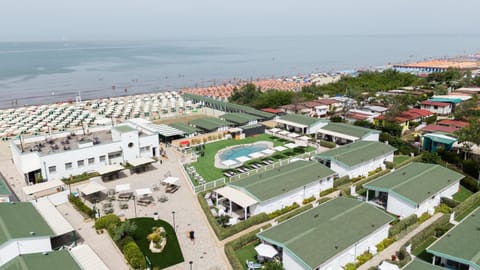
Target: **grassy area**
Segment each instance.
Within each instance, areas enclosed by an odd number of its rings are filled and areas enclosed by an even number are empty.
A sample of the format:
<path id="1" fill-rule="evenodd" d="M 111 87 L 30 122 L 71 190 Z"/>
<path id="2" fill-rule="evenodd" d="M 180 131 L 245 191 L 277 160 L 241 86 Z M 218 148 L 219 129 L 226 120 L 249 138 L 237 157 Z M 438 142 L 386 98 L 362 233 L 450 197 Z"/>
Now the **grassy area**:
<path id="1" fill-rule="evenodd" d="M 136 218 L 131 220 L 138 226 L 134 233 L 129 234 L 132 236 L 142 252 L 151 262 L 153 267 L 157 267 L 161 269 L 177 264 L 184 261 L 183 255 L 178 242 L 176 234 L 170 224 L 162 220 L 155 221 L 153 218 Z M 146 236 L 152 232 L 152 227 L 163 227 L 167 234 L 167 245 L 161 253 L 152 253 L 149 248 L 149 242 Z"/>
<path id="2" fill-rule="evenodd" d="M 464 219 L 466 217 L 472 212 L 479 207 L 480 207 L 480 203 L 476 203 L 478 204 L 475 204 L 467 210 L 461 215 L 456 215 L 455 218 L 456 221 L 460 221 Z"/>
<path id="3" fill-rule="evenodd" d="M 251 137 L 240 140 L 232 140 L 234 139 L 220 141 L 211 143 L 205 145 L 205 153 L 203 157 L 198 157 L 198 161 L 191 164 L 196 170 L 206 181 L 210 181 L 215 180 L 219 178 L 224 177 L 223 173 L 224 169 L 219 169 L 214 166 L 214 158 L 217 152 L 229 146 L 245 144 L 248 144 L 260 141 L 266 141 L 273 142 L 274 146 L 283 145 L 288 141 L 271 136 L 267 134 L 264 134 L 253 137 Z M 283 153 L 278 155 L 288 155 Z"/>
<path id="4" fill-rule="evenodd" d="M 417 249 L 412 250 L 412 254 L 421 259 L 426 260 L 424 261 L 430 262 L 432 261 L 432 257 L 433 255 L 429 253 L 427 253 L 425 249 L 433 243 L 437 238 L 436 238 L 433 236 L 431 236 L 421 245 L 416 248 Z"/>
<path id="5" fill-rule="evenodd" d="M 254 248 L 255 246 L 259 244 L 259 241 L 256 241 L 243 247 L 235 251 L 235 253 L 241 263 L 242 263 L 244 270 L 247 270 L 246 261 L 246 260 L 251 261 L 257 262 L 256 256 L 256 252 Z"/>
<path id="6" fill-rule="evenodd" d="M 409 159 L 411 157 L 407 155 L 395 155 L 393 159 L 394 166 L 395 165 L 396 165 L 400 164 L 405 161 Z"/>
<path id="7" fill-rule="evenodd" d="M 473 194 L 473 192 L 467 189 L 461 185 L 460 186 L 460 190 L 456 193 L 453 195 L 453 199 L 454 199 L 461 202 L 465 201 L 468 198 Z"/>

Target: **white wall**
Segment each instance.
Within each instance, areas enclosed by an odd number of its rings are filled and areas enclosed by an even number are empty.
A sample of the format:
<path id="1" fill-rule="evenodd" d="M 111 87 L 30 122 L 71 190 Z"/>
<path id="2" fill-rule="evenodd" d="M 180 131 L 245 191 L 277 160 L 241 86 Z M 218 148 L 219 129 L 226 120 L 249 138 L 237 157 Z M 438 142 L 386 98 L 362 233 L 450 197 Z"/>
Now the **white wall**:
<path id="1" fill-rule="evenodd" d="M 360 139 L 363 141 L 377 141 L 378 143 L 379 139 L 379 133 L 370 133 Z"/>
<path id="2" fill-rule="evenodd" d="M 308 269 L 304 267 L 300 264 L 291 256 L 289 252 L 285 251 L 285 248 L 282 253 L 282 260 L 283 266 L 285 270 L 305 270 Z"/>
<path id="3" fill-rule="evenodd" d="M 402 218 L 406 217 L 415 213 L 416 209 L 416 207 L 412 206 L 413 205 L 407 203 L 403 200 L 399 198 L 391 193 L 388 193 L 387 207 L 386 211 L 394 214 L 401 217 Z"/>
<path id="4" fill-rule="evenodd" d="M 384 167 L 384 161 L 388 161 L 393 162 L 394 155 L 392 150 L 392 153 L 388 153 L 375 158 L 374 159 L 357 165 L 353 167 L 348 168 L 343 166 L 342 164 L 338 163 L 334 160 L 331 161 L 330 168 L 334 171 L 338 173 L 339 177 L 343 177 L 343 176 L 347 175 L 351 178 L 357 177 L 361 175 L 368 176 L 368 172 L 376 169 L 379 167 Z"/>
<path id="5" fill-rule="evenodd" d="M 450 106 L 443 107 L 437 106 L 437 109 L 435 109 L 435 106 L 429 105 L 421 105 L 421 109 L 427 110 L 433 113 L 439 114 L 442 115 L 446 115 L 451 113 L 452 112 L 452 108 L 451 104 Z"/>
<path id="6" fill-rule="evenodd" d="M 327 125 L 328 125 L 328 122 L 324 121 L 320 121 L 310 127 L 307 131 L 307 135 L 308 134 L 318 133 L 320 129 L 321 129 Z"/>
<path id="7" fill-rule="evenodd" d="M 4 264 L 18 256 L 22 254 L 27 254 L 47 252 L 52 250 L 50 238 L 48 237 L 25 238 L 21 239 L 15 239 L 11 241 L 4 243 L 0 248 L 0 266 Z"/>

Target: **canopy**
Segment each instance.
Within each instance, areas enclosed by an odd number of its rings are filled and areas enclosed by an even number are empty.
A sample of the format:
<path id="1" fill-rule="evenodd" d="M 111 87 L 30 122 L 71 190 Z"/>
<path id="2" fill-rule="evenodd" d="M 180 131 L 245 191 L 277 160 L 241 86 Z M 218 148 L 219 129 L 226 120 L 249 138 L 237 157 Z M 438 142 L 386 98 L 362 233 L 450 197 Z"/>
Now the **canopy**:
<path id="1" fill-rule="evenodd" d="M 63 235 L 67 233 L 71 232 L 75 230 L 71 225 L 57 209 L 46 197 L 40 199 L 32 201 L 33 206 L 36 208 L 39 213 L 47 223 L 54 233 L 56 237 L 57 236 Z"/>
<path id="2" fill-rule="evenodd" d="M 311 139 L 311 138 L 307 136 L 303 136 L 297 139 L 305 141 L 307 141 Z"/>
<path id="3" fill-rule="evenodd" d="M 118 164 L 113 164 L 111 165 L 107 165 L 98 169 L 97 168 L 97 172 L 101 175 L 104 175 L 120 171 L 124 169 L 124 167 Z"/>
<path id="4" fill-rule="evenodd" d="M 23 187 L 23 190 L 26 195 L 31 195 L 40 192 L 59 187 L 64 186 L 65 184 L 63 181 L 59 180 L 51 180 L 46 182 L 45 182 L 29 186 Z"/>
<path id="5" fill-rule="evenodd" d="M 179 180 L 179 178 L 175 177 L 170 177 L 172 176 L 168 177 L 161 182 L 172 185 L 177 185 L 177 183 Z"/>
<path id="6" fill-rule="evenodd" d="M 255 247 L 255 249 L 256 251 L 259 256 L 263 257 L 272 258 L 276 255 L 277 255 L 278 251 L 270 245 L 263 243 L 262 243 Z"/>
<path id="7" fill-rule="evenodd" d="M 275 151 L 271 149 L 267 149 L 262 151 L 261 152 L 266 155 L 270 155 L 274 153 L 275 153 Z"/>
<path id="8" fill-rule="evenodd" d="M 256 158 L 260 158 L 264 156 L 264 154 L 260 152 L 254 152 L 254 153 L 247 155 L 250 157 L 255 159 Z"/>
<path id="9" fill-rule="evenodd" d="M 229 186 L 226 186 L 215 190 L 215 192 L 237 204 L 244 208 L 257 204 L 257 200 L 251 197 L 247 194 L 241 191 L 236 189 Z"/>
<path id="10" fill-rule="evenodd" d="M 287 135 L 289 136 L 287 137 L 295 138 L 301 136 L 299 134 L 295 133 L 291 133 Z"/>
<path id="11" fill-rule="evenodd" d="M 115 188 L 115 192 L 119 192 L 118 193 L 130 190 L 130 184 L 118 184 L 120 185 L 116 185 Z"/>
<path id="12" fill-rule="evenodd" d="M 278 128 L 273 128 L 269 130 L 271 131 L 269 132 L 275 133 L 281 130 Z"/>
<path id="13" fill-rule="evenodd" d="M 237 162 L 233 160 L 227 160 L 220 162 L 223 164 L 221 165 L 228 166 L 226 167 L 232 166 L 237 164 Z"/>
<path id="14" fill-rule="evenodd" d="M 89 183 L 84 185 L 79 188 L 80 192 L 87 196 L 95 193 L 100 192 L 106 189 L 107 188 L 103 186 L 96 182 L 93 181 Z"/>
<path id="15" fill-rule="evenodd" d="M 98 256 L 90 247 L 90 246 L 83 244 L 85 245 L 79 245 L 75 247 L 73 247 L 70 251 L 71 254 L 74 258 L 76 262 L 80 265 L 82 269 L 87 270 L 109 270 L 109 269 L 105 264 Z"/>
<path id="16" fill-rule="evenodd" d="M 290 149 L 292 149 L 300 146 L 296 145 L 298 144 L 292 143 L 287 143 L 289 144 L 285 144 L 285 148 L 286 147 Z"/>
<path id="17" fill-rule="evenodd" d="M 135 191 L 137 196 L 143 196 L 141 195 L 151 194 L 152 192 L 150 188 L 140 188 L 142 189 L 138 189 Z"/>
<path id="18" fill-rule="evenodd" d="M 278 132 L 278 134 L 286 136 L 291 133 L 285 130 L 281 130 L 283 131 Z"/>
<path id="19" fill-rule="evenodd" d="M 136 167 L 149 164 L 155 162 L 155 160 L 151 158 L 137 158 L 135 159 L 127 162 L 134 167 Z"/>
<path id="20" fill-rule="evenodd" d="M 280 151 L 278 152 L 282 151 L 287 150 L 287 148 L 283 146 L 277 146 L 273 148 L 275 149 L 273 150 Z"/>
<path id="21" fill-rule="evenodd" d="M 242 156 L 235 159 L 242 163 L 247 161 L 251 160 L 251 158 L 244 156 Z"/>

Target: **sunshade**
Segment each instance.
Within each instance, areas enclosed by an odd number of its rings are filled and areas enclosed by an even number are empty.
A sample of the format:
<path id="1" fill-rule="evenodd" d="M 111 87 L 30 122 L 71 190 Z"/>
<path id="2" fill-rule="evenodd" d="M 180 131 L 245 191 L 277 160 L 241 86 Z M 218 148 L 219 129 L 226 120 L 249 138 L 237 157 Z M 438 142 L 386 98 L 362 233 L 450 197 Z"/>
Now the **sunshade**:
<path id="1" fill-rule="evenodd" d="M 277 250 L 270 245 L 263 243 L 260 244 L 254 248 L 259 256 L 263 257 L 272 258 L 278 253 Z"/>

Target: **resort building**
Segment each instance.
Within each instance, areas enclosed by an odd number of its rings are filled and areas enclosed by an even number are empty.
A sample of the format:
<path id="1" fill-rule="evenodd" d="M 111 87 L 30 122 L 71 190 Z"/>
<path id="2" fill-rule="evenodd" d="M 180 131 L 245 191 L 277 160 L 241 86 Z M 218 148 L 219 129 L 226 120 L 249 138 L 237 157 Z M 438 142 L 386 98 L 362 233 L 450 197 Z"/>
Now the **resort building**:
<path id="1" fill-rule="evenodd" d="M 394 153 L 397 149 L 385 143 L 370 141 L 358 141 L 353 143 L 335 148 L 327 151 L 315 156 L 317 160 L 337 173 L 339 177 L 348 176 L 352 178 L 360 176 L 368 176 L 368 173 L 378 168 L 385 168 L 385 161 L 393 162 Z"/>
<path id="2" fill-rule="evenodd" d="M 417 258 L 415 258 L 403 268 L 401 269 L 404 270 L 445 270 L 445 268 L 429 263 Z"/>
<path id="3" fill-rule="evenodd" d="M 176 129 L 181 131 L 184 133 L 184 137 L 188 138 L 193 137 L 199 134 L 200 132 L 200 130 L 192 126 L 182 123 L 172 123 L 167 125 L 169 126 Z"/>
<path id="4" fill-rule="evenodd" d="M 154 161 L 149 157 L 159 157 L 159 142 L 157 134 L 148 135 L 127 124 L 122 124 L 109 129 L 105 129 L 87 133 L 81 131 L 60 133 L 12 140 L 10 146 L 14 163 L 18 171 L 24 176 L 27 183 L 36 183 L 49 180 L 66 178 L 86 172 L 92 172 L 102 170 L 107 173 L 111 172 L 102 169 L 109 165 L 130 163 L 135 164 Z"/>
<path id="5" fill-rule="evenodd" d="M 377 113 L 361 109 L 350 109 L 345 116 L 345 120 L 350 123 L 353 123 L 357 121 L 367 121 L 371 123 L 372 123 L 374 118 L 380 115 L 381 114 Z"/>
<path id="6" fill-rule="evenodd" d="M 3 265 L 0 265 L 0 270 L 29 270 L 33 269 L 38 270 L 46 270 L 59 269 L 60 266 L 62 270 L 63 269 L 76 270 L 84 270 L 87 268 L 82 268 L 78 265 L 76 261 L 72 256 L 69 251 L 65 250 L 61 250 L 59 251 L 53 251 L 40 253 L 30 254 L 23 254 L 14 258 Z M 93 270 L 91 267 L 89 270 Z"/>
<path id="7" fill-rule="evenodd" d="M 330 141 L 340 145 L 346 144 L 354 142 L 361 140 L 366 141 L 378 141 L 379 137 L 380 131 L 366 128 L 343 123 L 332 122 L 328 122 L 328 124 L 323 126 L 318 130 L 317 134 L 317 138 L 320 139 Z"/>
<path id="8" fill-rule="evenodd" d="M 226 114 L 219 116 L 219 118 L 226 121 L 234 124 L 234 126 L 239 126 L 252 125 L 257 124 L 259 117 L 243 113 L 226 113 Z"/>
<path id="9" fill-rule="evenodd" d="M 476 270 L 480 269 L 480 240 L 479 235 L 480 213 L 480 209 L 477 209 L 466 218 L 426 249 L 427 252 L 433 254 L 433 263 L 453 270 Z"/>
<path id="10" fill-rule="evenodd" d="M 242 218 L 261 213 L 269 213 L 274 211 L 296 203 L 301 204 L 304 199 L 314 196 L 318 198 L 321 191 L 333 188 L 333 180 L 335 172 L 315 161 L 310 161 L 298 160 L 289 164 L 261 173 L 247 177 L 238 181 L 229 183 L 225 186 L 214 191 L 217 195 L 216 204 L 228 208 L 225 213 L 235 214 Z M 225 204 L 221 204 L 223 200 Z"/>
<path id="11" fill-rule="evenodd" d="M 421 109 L 427 110 L 433 113 L 440 115 L 448 115 L 452 113 L 453 107 L 451 103 L 442 102 L 438 102 L 427 100 L 422 102 L 421 103 Z"/>
<path id="12" fill-rule="evenodd" d="M 399 116 L 393 117 L 389 117 L 384 115 L 376 116 L 373 123 L 379 126 L 384 125 L 386 121 L 393 121 L 400 125 L 402 129 L 402 134 L 410 128 L 413 122 L 418 123 L 422 122 L 429 117 L 434 116 L 434 113 L 427 110 L 419 109 L 411 109 L 401 112 Z"/>
<path id="13" fill-rule="evenodd" d="M 422 129 L 422 132 L 439 132 L 453 134 L 454 132 L 466 127 L 470 124 L 467 122 L 455 120 L 446 119 L 439 121 L 435 124 L 428 125 Z"/>
<path id="14" fill-rule="evenodd" d="M 405 166 L 362 186 L 367 189 L 367 201 L 376 205 L 383 207 L 389 212 L 403 218 L 413 214 L 419 216 L 426 212 L 433 213 L 435 207 L 439 205 L 441 197 L 451 198 L 459 189 L 459 182 L 465 176 L 439 165 L 413 162 Z"/>
<path id="15" fill-rule="evenodd" d="M 328 121 L 315 118 L 298 114 L 286 114 L 274 120 L 276 123 L 277 127 L 286 130 L 290 132 L 294 132 L 300 134 L 314 134 L 318 132 L 322 127 L 328 124 Z"/>
<path id="16" fill-rule="evenodd" d="M 389 223 L 394 219 L 386 213 L 364 202 L 353 199 L 340 197 L 327 202 L 271 228 L 256 235 L 264 244 L 270 245 L 280 252 L 282 265 L 287 270 L 297 270 L 301 269 L 310 270 L 332 270 L 340 269 L 348 263 L 354 263 L 357 257 L 367 251 L 375 254 L 376 250 L 375 245 L 388 237 Z"/>
<path id="17" fill-rule="evenodd" d="M 214 132 L 219 131 L 225 131 L 229 129 L 229 127 L 233 126 L 233 124 L 224 120 L 212 117 L 203 117 L 205 118 L 201 118 L 190 121 L 189 124 L 194 127 L 199 129 L 204 133 Z"/>
<path id="18" fill-rule="evenodd" d="M 13 195 L 8 186 L 5 180 L 1 174 L 0 175 L 0 203 L 5 202 L 10 202 L 12 195 Z"/>

